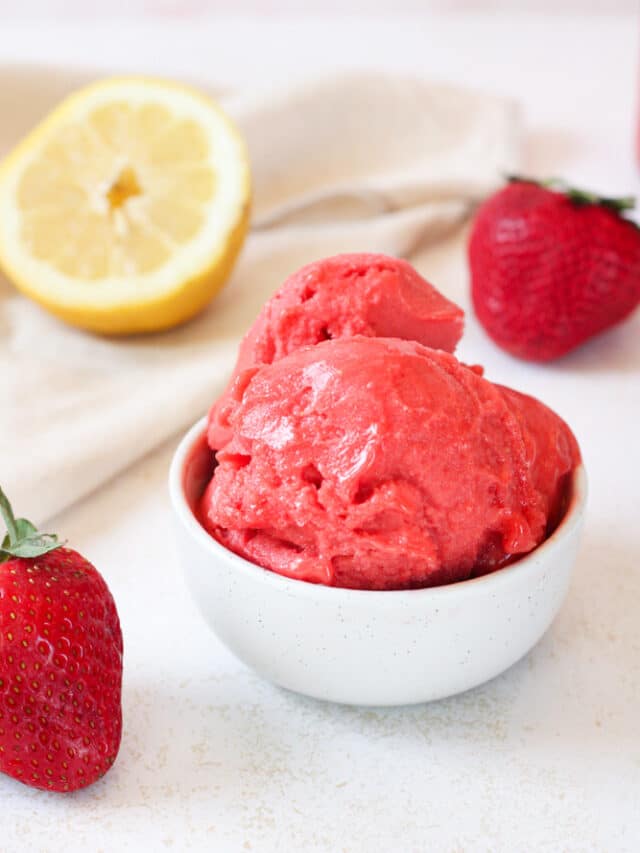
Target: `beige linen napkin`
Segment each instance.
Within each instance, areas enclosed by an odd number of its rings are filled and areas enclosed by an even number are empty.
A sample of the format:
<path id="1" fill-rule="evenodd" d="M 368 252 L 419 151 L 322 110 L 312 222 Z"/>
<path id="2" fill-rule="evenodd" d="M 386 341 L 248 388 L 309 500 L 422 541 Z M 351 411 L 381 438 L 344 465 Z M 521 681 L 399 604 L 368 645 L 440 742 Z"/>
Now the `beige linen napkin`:
<path id="1" fill-rule="evenodd" d="M 233 365 L 237 344 L 263 303 L 288 274 L 304 263 L 340 251 L 378 251 L 407 256 L 426 243 L 442 238 L 467 216 L 473 205 L 500 183 L 501 174 L 518 166 L 517 116 L 513 105 L 498 98 L 417 80 L 362 73 L 294 83 L 288 86 L 220 98 L 247 137 L 252 163 L 255 195 L 252 232 L 229 285 L 202 315 L 179 329 L 154 336 L 115 340 L 96 337 L 64 325 L 18 294 L 0 276 L 0 481 L 19 512 L 40 522 L 82 496 L 203 414 L 222 388 Z M 66 93 L 92 77 L 50 69 L 24 69 L 0 67 L 0 155 L 5 151 Z"/>

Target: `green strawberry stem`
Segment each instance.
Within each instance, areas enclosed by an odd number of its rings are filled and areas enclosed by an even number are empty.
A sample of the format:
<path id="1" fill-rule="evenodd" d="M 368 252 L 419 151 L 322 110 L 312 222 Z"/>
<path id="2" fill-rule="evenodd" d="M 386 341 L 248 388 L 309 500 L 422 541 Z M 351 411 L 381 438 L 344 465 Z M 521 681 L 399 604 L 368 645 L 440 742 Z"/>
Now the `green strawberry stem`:
<path id="1" fill-rule="evenodd" d="M 7 529 L 10 543 L 12 544 L 16 542 L 18 538 L 16 523 L 11 504 L 3 491 L 0 487 L 0 513 L 2 516 Z"/>
<path id="2" fill-rule="evenodd" d="M 39 533 L 34 525 L 26 519 L 22 518 L 16 519 L 9 501 L 2 489 L 0 487 L 0 512 L 7 528 L 7 534 L 0 545 L 0 564 L 14 557 L 27 558 L 33 558 L 41 556 L 61 546 L 56 534 Z"/>
<path id="3" fill-rule="evenodd" d="M 634 209 L 636 204 L 636 198 L 632 196 L 618 197 L 602 196 L 592 192 L 572 187 L 563 180 L 558 178 L 553 178 L 545 180 L 540 180 L 518 175 L 507 175 L 507 181 L 512 182 L 518 182 L 534 184 L 541 187 L 561 192 L 577 205 L 598 205 L 603 206 L 621 215 L 627 211 Z"/>

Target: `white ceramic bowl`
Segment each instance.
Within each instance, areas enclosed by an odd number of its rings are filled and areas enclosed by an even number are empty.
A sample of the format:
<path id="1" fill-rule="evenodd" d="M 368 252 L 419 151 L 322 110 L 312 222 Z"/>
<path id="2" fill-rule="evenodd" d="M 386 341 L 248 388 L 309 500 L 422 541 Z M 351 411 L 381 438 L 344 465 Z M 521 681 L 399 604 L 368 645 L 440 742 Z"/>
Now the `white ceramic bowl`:
<path id="1" fill-rule="evenodd" d="M 586 477 L 582 467 L 575 474 L 571 501 L 564 519 L 551 537 L 524 559 L 491 574 L 476 579 L 429 589 L 394 591 L 364 591 L 333 588 L 286 578 L 250 563 L 223 547 L 204 530 L 190 509 L 211 472 L 211 457 L 205 442 L 204 418 L 188 432 L 175 452 L 170 471 L 170 494 L 176 517 L 177 543 L 189 586 L 201 612 L 219 639 L 242 661 L 269 681 L 303 694 L 340 703 L 383 706 L 423 702 L 449 696 L 478 685 L 501 673 L 527 653 L 546 631 L 564 600 L 577 552 L 586 499 Z"/>

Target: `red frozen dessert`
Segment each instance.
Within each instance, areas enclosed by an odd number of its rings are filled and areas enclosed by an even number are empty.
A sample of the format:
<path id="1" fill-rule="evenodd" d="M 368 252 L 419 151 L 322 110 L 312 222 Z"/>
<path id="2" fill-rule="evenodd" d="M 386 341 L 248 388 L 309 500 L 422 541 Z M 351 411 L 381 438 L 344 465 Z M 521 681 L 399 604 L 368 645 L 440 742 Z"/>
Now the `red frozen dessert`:
<path id="1" fill-rule="evenodd" d="M 416 341 L 430 347 L 453 352 L 463 332 L 464 315 L 462 310 L 447 299 L 417 273 L 406 261 L 377 254 L 346 254 L 325 259 L 308 265 L 289 277 L 272 298 L 266 303 L 257 319 L 241 343 L 236 367 L 226 390 L 210 411 L 208 437 L 211 448 L 223 448 L 233 434 L 228 421 L 255 367 L 274 362 L 306 345 L 313 345 L 326 340 L 362 335 L 372 337 L 393 337 Z"/>
<path id="2" fill-rule="evenodd" d="M 336 586 L 366 589 L 394 589 L 431 586 L 463 580 L 499 567 L 539 545 L 559 518 L 569 476 L 579 460 L 579 449 L 566 423 L 538 401 L 491 383 L 446 352 L 395 338 L 355 336 L 296 349 L 298 344 L 319 341 L 321 328 L 338 337 L 366 329 L 367 334 L 418 334 L 427 339 L 431 328 L 441 347 L 454 348 L 462 324 L 456 309 L 443 299 L 439 322 L 429 320 L 429 305 L 439 304 L 427 286 L 424 301 L 397 299 L 395 309 L 377 284 L 387 261 L 381 260 L 373 272 L 351 273 L 332 285 L 319 264 L 309 268 L 291 283 L 269 305 L 246 340 L 239 364 L 272 361 L 247 371 L 242 382 L 236 382 L 224 448 L 217 453 L 218 465 L 202 500 L 201 514 L 207 528 L 221 543 L 251 561 L 288 577 Z M 310 303 L 321 292 L 322 319 L 304 311 L 305 281 Z M 333 268 L 359 270 L 351 255 L 351 260 L 332 260 Z M 394 262 L 387 274 L 398 281 L 405 266 Z M 349 303 L 355 293 L 356 309 L 349 321 Z M 403 292 L 404 284 L 397 284 L 391 294 Z M 406 303 L 405 314 L 396 307 Z"/>

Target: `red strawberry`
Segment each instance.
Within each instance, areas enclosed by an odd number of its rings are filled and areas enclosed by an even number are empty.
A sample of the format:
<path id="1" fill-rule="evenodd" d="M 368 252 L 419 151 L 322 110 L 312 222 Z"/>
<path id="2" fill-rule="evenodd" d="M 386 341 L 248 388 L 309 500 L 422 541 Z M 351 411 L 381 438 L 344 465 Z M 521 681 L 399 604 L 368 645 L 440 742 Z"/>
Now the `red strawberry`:
<path id="1" fill-rule="evenodd" d="M 488 199 L 479 209 L 473 227 L 469 244 L 473 304 L 479 320 L 496 343 L 515 356 L 535 361 L 547 361 L 563 355 L 598 333 L 622 320 L 631 313 L 640 301 L 640 229 L 622 214 L 635 204 L 632 199 L 610 199 L 571 189 L 556 191 L 530 180 L 514 178 L 509 185 Z"/>
<path id="2" fill-rule="evenodd" d="M 0 771 L 33 787 L 62 792 L 85 787 L 100 778 L 113 764 L 119 748 L 121 733 L 122 636 L 116 608 L 106 583 L 94 567 L 77 552 L 61 546 L 53 534 L 40 534 L 26 519 L 15 519 L 6 497 L 0 489 L 0 509 L 9 532 L 0 546 Z"/>

